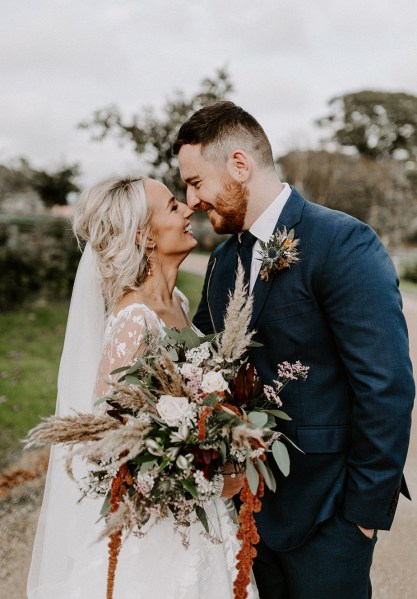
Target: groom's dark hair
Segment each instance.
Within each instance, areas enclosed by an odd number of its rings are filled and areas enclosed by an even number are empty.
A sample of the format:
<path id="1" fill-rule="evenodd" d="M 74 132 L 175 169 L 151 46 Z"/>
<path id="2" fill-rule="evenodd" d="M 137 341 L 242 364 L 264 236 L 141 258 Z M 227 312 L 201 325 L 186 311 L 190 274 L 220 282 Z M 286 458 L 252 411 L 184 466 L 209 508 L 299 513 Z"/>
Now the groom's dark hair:
<path id="1" fill-rule="evenodd" d="M 180 128 L 173 146 L 173 152 L 177 155 L 183 145 L 196 145 L 201 144 L 202 153 L 206 159 L 218 162 L 225 162 L 228 157 L 230 148 L 236 149 L 236 146 L 252 154 L 260 166 L 274 168 L 274 162 L 270 143 L 261 125 L 248 113 L 230 101 L 219 101 L 202 108 L 193 114 Z"/>

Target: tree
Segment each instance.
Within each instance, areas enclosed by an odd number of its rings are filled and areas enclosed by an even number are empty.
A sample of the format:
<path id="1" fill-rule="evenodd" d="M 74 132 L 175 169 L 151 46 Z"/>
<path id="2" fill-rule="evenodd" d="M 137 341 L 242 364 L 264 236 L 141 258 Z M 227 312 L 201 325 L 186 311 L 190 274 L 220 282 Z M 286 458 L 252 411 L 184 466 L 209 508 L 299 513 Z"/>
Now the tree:
<path id="1" fill-rule="evenodd" d="M 31 179 L 33 187 L 39 194 L 46 206 L 63 205 L 67 204 L 67 197 L 70 192 L 79 192 L 80 189 L 74 180 L 80 173 L 80 169 L 78 164 L 71 165 L 63 165 L 54 171 L 38 170 L 32 169 L 32 174 Z"/>
<path id="2" fill-rule="evenodd" d="M 335 97 L 329 101 L 330 113 L 315 122 L 322 127 L 329 127 L 331 131 L 331 139 L 342 146 L 349 146 L 354 148 L 362 155 L 373 159 L 402 158 L 417 162 L 417 97 L 406 93 L 393 93 L 381 91 L 370 91 L 366 90 Z"/>
<path id="3" fill-rule="evenodd" d="M 66 165 L 62 165 L 55 170 L 38 170 L 32 167 L 26 158 L 21 157 L 15 160 L 8 166 L 0 165 L 0 198 L 9 195 L 13 195 L 20 192 L 36 191 L 46 206 L 52 206 L 55 204 L 65 205 L 67 201 L 67 197 L 70 192 L 77 192 L 81 190 L 75 182 L 80 173 L 80 168 L 78 164 Z"/>
<path id="4" fill-rule="evenodd" d="M 218 69 L 214 77 L 204 79 L 201 83 L 201 90 L 188 100 L 181 91 L 174 92 L 173 98 L 167 100 L 162 110 L 162 115 L 158 116 L 152 107 L 144 107 L 142 114 L 134 114 L 125 120 L 117 106 L 113 105 L 96 110 L 91 118 L 79 124 L 81 128 L 92 130 L 92 138 L 98 142 L 111 135 L 132 143 L 134 151 L 145 156 L 149 165 L 148 175 L 162 181 L 176 193 L 183 194 L 181 183 L 179 176 L 177 159 L 172 154 L 172 145 L 180 125 L 193 113 L 205 105 L 209 104 L 221 99 L 226 99 L 233 90 L 233 86 L 228 73 L 225 69 Z"/>
<path id="5" fill-rule="evenodd" d="M 394 159 L 382 161 L 359 155 L 351 156 L 338 152 L 323 151 L 291 152 L 277 160 L 283 173 L 283 178 L 291 184 L 296 186 L 299 191 L 319 204 L 348 213 L 372 226 L 389 248 L 395 248 L 410 236 L 412 220 L 417 219 L 417 206 L 413 185 L 402 162 Z"/>

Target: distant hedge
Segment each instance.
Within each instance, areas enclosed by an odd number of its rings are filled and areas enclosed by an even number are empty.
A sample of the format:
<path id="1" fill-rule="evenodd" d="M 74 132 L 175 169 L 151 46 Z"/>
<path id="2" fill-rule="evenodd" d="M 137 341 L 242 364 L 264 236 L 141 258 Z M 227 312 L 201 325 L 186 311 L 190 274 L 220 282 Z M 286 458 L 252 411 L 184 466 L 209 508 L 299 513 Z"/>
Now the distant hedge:
<path id="1" fill-rule="evenodd" d="M 7 217 L 3 215 L 0 222 L 0 311 L 12 310 L 35 296 L 41 295 L 47 298 L 64 299 L 70 296 L 80 254 L 68 220 L 59 218 Z"/>
<path id="2" fill-rule="evenodd" d="M 404 268 L 402 277 L 405 279 L 415 283 L 417 283 L 417 262 L 413 263 L 415 264 L 410 264 L 408 265 Z"/>

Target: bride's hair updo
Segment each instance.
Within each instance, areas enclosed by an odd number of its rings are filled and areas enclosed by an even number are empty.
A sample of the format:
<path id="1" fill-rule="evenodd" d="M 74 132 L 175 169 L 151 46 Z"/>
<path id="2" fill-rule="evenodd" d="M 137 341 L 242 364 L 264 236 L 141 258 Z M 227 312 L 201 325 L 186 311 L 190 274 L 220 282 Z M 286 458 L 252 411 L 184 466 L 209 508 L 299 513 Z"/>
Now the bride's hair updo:
<path id="1" fill-rule="evenodd" d="M 107 310 L 111 311 L 126 292 L 138 289 L 147 277 L 147 242 L 150 231 L 150 212 L 144 188 L 144 177 L 114 177 L 105 180 L 83 192 L 76 207 L 73 223 L 73 227 L 76 237 L 90 242 L 93 250 L 97 255 L 102 292 L 107 305 Z M 137 231 L 141 232 L 140 244 L 136 244 Z"/>

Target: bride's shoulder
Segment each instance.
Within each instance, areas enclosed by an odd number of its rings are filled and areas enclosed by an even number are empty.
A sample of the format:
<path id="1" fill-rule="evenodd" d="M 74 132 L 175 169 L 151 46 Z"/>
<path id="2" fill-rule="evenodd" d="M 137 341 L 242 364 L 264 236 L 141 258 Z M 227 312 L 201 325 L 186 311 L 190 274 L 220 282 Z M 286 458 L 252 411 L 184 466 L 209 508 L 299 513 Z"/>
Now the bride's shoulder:
<path id="1" fill-rule="evenodd" d="M 152 326 L 159 324 L 159 319 L 157 315 L 150 307 L 145 304 L 137 294 L 127 293 L 115 307 L 113 311 L 108 315 L 107 324 L 108 331 L 117 329 L 124 326 L 128 323 L 144 326 Z"/>

